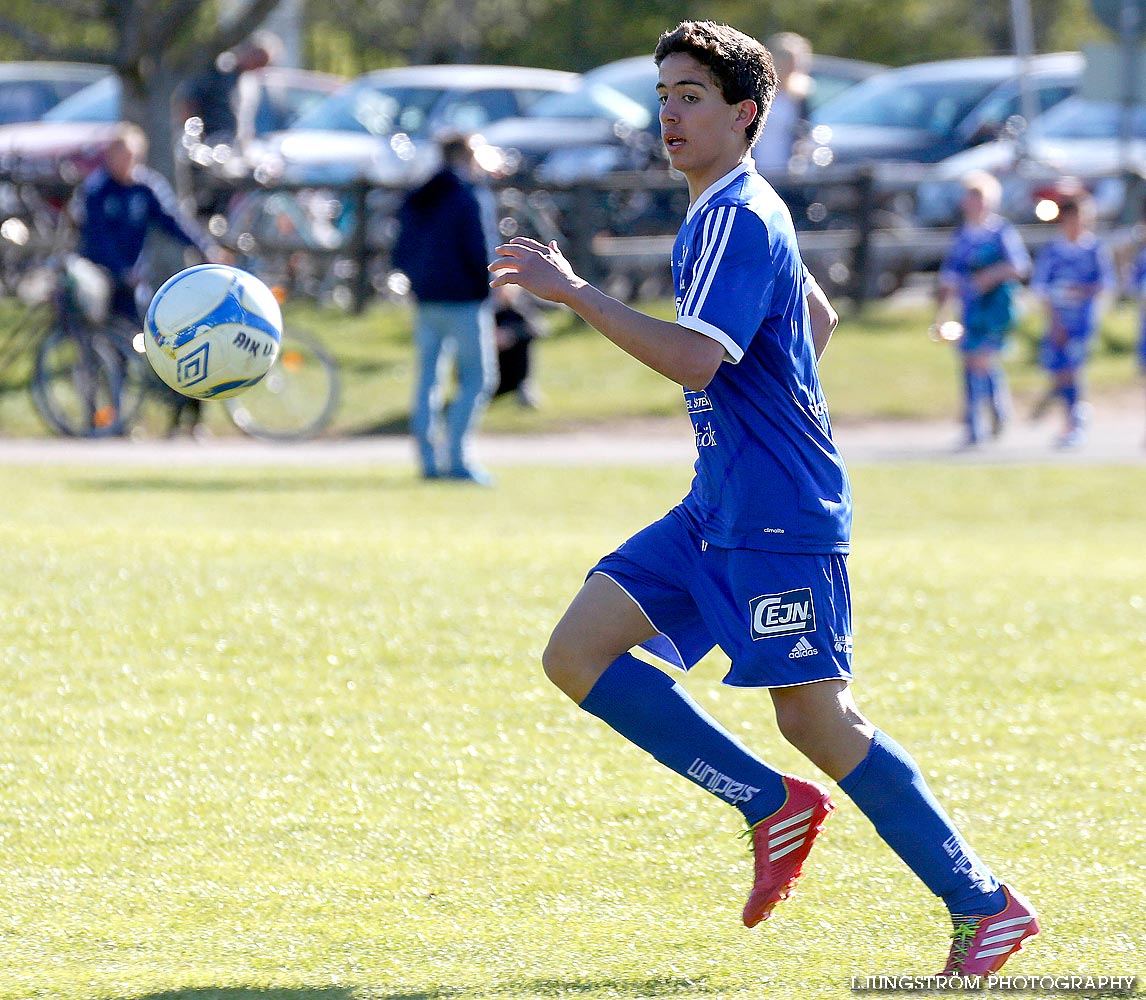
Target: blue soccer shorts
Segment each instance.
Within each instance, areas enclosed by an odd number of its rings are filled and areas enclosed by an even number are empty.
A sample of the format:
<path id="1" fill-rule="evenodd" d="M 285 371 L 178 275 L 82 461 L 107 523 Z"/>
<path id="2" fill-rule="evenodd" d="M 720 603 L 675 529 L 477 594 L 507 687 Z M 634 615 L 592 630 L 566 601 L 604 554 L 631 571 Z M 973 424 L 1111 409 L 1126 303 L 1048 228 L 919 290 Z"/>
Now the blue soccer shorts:
<path id="1" fill-rule="evenodd" d="M 651 654 L 673 666 L 687 671 L 716 645 L 732 660 L 724 684 L 749 687 L 785 687 L 838 678 L 850 681 L 852 674 L 851 599 L 844 554 L 788 554 L 745 549 L 722 549 L 707 544 L 694 534 L 681 515 L 671 512 L 601 559 L 591 571 L 612 579 L 636 603 L 659 634 L 642 645 Z"/>
<path id="2" fill-rule="evenodd" d="M 1090 355 L 1093 337 L 1089 336 L 1070 336 L 1062 343 L 1056 343 L 1048 336 L 1044 336 L 1040 344 L 1039 353 L 1039 362 L 1042 368 L 1049 373 L 1072 372 L 1084 366 Z"/>
<path id="3" fill-rule="evenodd" d="M 982 329 L 965 326 L 964 336 L 958 341 L 958 348 L 962 354 L 976 353 L 984 350 L 999 353 L 1007 347 L 1010 331 L 1006 329 Z"/>

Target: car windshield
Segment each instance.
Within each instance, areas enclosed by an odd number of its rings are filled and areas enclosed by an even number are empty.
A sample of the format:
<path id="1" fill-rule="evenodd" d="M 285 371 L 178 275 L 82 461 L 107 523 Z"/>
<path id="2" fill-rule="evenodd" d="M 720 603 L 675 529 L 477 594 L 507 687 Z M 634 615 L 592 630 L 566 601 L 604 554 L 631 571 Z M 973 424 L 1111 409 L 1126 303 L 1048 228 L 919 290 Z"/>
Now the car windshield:
<path id="1" fill-rule="evenodd" d="M 636 129 L 646 129 L 651 123 L 651 117 L 646 109 L 611 86 L 592 83 L 570 92 L 553 92 L 542 97 L 527 110 L 527 117 L 566 118 L 602 118 L 622 121 Z"/>
<path id="2" fill-rule="evenodd" d="M 1060 141 L 1076 139 L 1117 139 L 1122 133 L 1122 106 L 1114 102 L 1091 101 L 1076 97 L 1065 100 L 1039 117 L 1032 125 L 1029 133 L 1032 138 Z M 1146 138 L 1146 106 L 1136 104 L 1131 110 L 1131 135 L 1140 138 Z"/>
<path id="3" fill-rule="evenodd" d="M 254 129 L 257 135 L 288 128 L 303 114 L 314 108 L 329 96 L 328 92 L 293 83 L 264 80 L 260 92 L 255 116 Z"/>
<path id="4" fill-rule="evenodd" d="M 824 105 L 855 85 L 859 82 L 855 77 L 844 74 L 836 74 L 831 71 L 817 71 L 813 68 L 812 75 L 815 84 L 809 97 L 809 106 L 814 110 Z"/>
<path id="5" fill-rule="evenodd" d="M 815 111 L 812 117 L 816 124 L 874 126 L 925 130 L 938 136 L 949 135 L 958 125 L 998 84 L 999 80 L 993 76 L 974 79 L 951 79 L 905 83 L 888 74 L 880 74 L 850 88 Z"/>
<path id="6" fill-rule="evenodd" d="M 113 73 L 93 83 L 62 101 L 44 115 L 41 120 L 63 122 L 94 122 L 112 123 L 120 121 L 121 95 L 121 82 Z"/>
<path id="7" fill-rule="evenodd" d="M 10 78 L 0 78 L 0 124 L 12 124 L 36 120 L 66 97 L 89 85 L 91 80 L 64 78 L 56 79 L 48 77 L 40 78 L 14 76 Z"/>
<path id="8" fill-rule="evenodd" d="M 439 87 L 381 87 L 363 82 L 342 89 L 300 116 L 295 123 L 294 128 L 327 131 L 359 132 L 379 136 L 387 136 L 399 131 L 416 136 L 423 131 L 431 111 L 443 96 L 444 89 Z"/>
<path id="9" fill-rule="evenodd" d="M 590 83 L 599 83 L 610 87 L 647 109 L 652 108 L 659 108 L 659 98 L 656 91 L 656 86 L 658 79 L 658 70 L 651 58 L 646 63 L 636 67 L 628 66 L 617 67 L 607 66 L 586 72 L 584 79 Z"/>

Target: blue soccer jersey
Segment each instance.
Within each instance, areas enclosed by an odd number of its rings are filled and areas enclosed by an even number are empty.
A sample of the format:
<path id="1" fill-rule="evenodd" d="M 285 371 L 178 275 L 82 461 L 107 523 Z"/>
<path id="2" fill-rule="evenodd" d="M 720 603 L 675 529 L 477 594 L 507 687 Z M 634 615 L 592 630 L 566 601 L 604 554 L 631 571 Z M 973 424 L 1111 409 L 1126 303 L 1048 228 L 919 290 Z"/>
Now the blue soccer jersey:
<path id="1" fill-rule="evenodd" d="M 827 406 L 820 383 L 803 286 L 804 272 L 789 211 L 752 165 L 745 162 L 715 183 L 690 207 L 676 239 L 672 261 L 678 324 L 719 341 L 727 357 L 705 390 L 685 392 L 685 403 L 694 427 L 698 455 L 692 487 L 680 508 L 700 537 L 713 546 L 791 553 L 840 553 L 848 551 L 852 508 L 850 485 L 845 466 L 833 442 Z"/>
<path id="2" fill-rule="evenodd" d="M 1030 287 L 1048 302 L 1054 318 L 1069 338 L 1089 339 L 1096 330 L 1099 315 L 1098 304 L 1100 294 L 1114 289 L 1116 282 L 1113 260 L 1107 247 L 1093 234 L 1086 234 L 1076 242 L 1060 237 L 1047 244 L 1040 252 L 1036 260 Z"/>
<path id="3" fill-rule="evenodd" d="M 973 278 L 979 271 L 1003 262 L 1009 263 L 1022 275 L 1030 269 L 1030 257 L 1016 229 L 1001 216 L 992 216 L 981 226 L 962 225 L 957 232 L 940 269 L 940 279 L 946 285 L 957 289 L 961 301 L 964 323 L 969 329 L 981 327 L 987 330 L 1008 327 L 1013 320 L 1014 283 L 1006 282 L 984 295 L 975 288 Z"/>
<path id="4" fill-rule="evenodd" d="M 1140 304 L 1139 312 L 1138 358 L 1140 369 L 1146 372 L 1146 248 L 1142 248 L 1135 259 L 1132 276 L 1133 292 Z"/>

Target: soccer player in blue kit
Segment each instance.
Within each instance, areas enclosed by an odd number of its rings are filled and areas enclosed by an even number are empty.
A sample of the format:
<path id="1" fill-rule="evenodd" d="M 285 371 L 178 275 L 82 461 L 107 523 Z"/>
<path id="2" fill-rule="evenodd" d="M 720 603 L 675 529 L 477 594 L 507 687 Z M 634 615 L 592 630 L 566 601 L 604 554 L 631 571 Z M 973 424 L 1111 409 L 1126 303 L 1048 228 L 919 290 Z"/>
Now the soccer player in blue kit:
<path id="1" fill-rule="evenodd" d="M 998 437 L 1010 416 L 1010 398 L 1002 356 L 1017 319 L 1017 299 L 1020 282 L 1029 275 L 1031 260 L 1015 227 L 997 213 L 1001 198 L 1001 184 L 992 174 L 974 170 L 963 178 L 964 193 L 961 202 L 962 221 L 940 268 L 935 330 L 941 328 L 955 300 L 959 301 L 963 330 L 958 346 L 963 364 L 965 446 L 975 447 L 985 439 L 981 410 L 987 405 L 991 416 L 991 435 Z"/>
<path id="2" fill-rule="evenodd" d="M 1089 411 L 1084 395 L 1082 371 L 1088 358 L 1101 314 L 1100 306 L 1102 295 L 1115 291 L 1117 279 L 1111 252 L 1094 232 L 1095 203 L 1086 193 L 1080 193 L 1063 199 L 1059 211 L 1060 233 L 1037 255 L 1030 288 L 1044 303 L 1047 320 L 1047 329 L 1040 347 L 1039 362 L 1052 378 L 1051 389 L 1035 410 L 1038 417 L 1056 398 L 1064 404 L 1068 425 L 1056 444 L 1062 448 L 1076 447 L 1084 442 Z"/>
<path id="3" fill-rule="evenodd" d="M 755 168 L 750 154 L 776 87 L 770 54 L 759 42 L 727 26 L 704 21 L 683 23 L 660 38 L 657 48 L 662 137 L 670 162 L 687 180 L 691 202 L 671 256 L 678 311 L 675 323 L 649 317 L 608 296 L 578 276 L 556 245 L 519 237 L 497 248 L 491 285 L 517 284 L 544 299 L 564 304 L 633 357 L 683 386 L 699 453 L 692 488 L 682 503 L 597 563 L 557 625 L 542 658 L 546 674 L 567 696 L 665 765 L 741 811 L 755 852 L 755 881 L 742 916 L 749 927 L 769 918 L 775 905 L 792 892 L 810 850 L 834 806 L 826 787 L 771 768 L 705 712 L 667 673 L 630 653 L 636 646 L 685 671 L 717 644 L 732 660 L 725 684 L 768 688 L 782 734 L 847 793 L 906 864 L 947 904 L 956 926 L 946 974 L 996 971 L 1039 928 L 1032 906 L 994 877 L 941 809 L 909 754 L 859 712 L 851 693 L 852 625 L 847 567 L 851 514 L 850 480 L 834 443 L 816 358 L 826 341 L 814 335 L 806 297 L 822 315 L 820 292 L 807 284 L 789 212 Z"/>
<path id="4" fill-rule="evenodd" d="M 1133 264 L 1131 276 L 1131 289 L 1138 306 L 1138 329 L 1137 352 L 1138 369 L 1141 375 L 1146 376 L 1146 248 L 1142 248 L 1138 253 Z"/>

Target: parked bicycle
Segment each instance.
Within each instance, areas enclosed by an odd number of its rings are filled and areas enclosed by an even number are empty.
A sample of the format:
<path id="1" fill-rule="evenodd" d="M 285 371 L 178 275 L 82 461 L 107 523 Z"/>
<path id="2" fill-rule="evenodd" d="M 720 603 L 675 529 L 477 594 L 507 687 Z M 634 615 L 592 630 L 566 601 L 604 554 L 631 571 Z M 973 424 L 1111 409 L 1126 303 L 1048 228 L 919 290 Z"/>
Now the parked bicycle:
<path id="1" fill-rule="evenodd" d="M 98 267 L 73 253 L 56 257 L 48 272 L 42 301 L 30 307 L 5 345 L 5 355 L 27 350 L 35 351 L 29 387 L 34 408 L 51 431 L 68 437 L 99 437 L 124 435 L 166 419 L 168 433 L 175 429 L 178 397 L 158 379 L 145 356 L 140 327 L 108 311 L 110 285 Z M 329 426 L 340 400 L 340 380 L 337 362 L 316 338 L 303 330 L 287 327 L 280 355 L 264 379 L 242 395 L 225 401 L 225 409 L 235 426 L 249 436 L 277 442 L 315 437 Z"/>
<path id="2" fill-rule="evenodd" d="M 46 308 L 33 308 L 25 319 L 34 329 L 37 322 L 41 327 L 30 386 L 33 405 L 48 427 L 59 434 L 77 437 L 96 437 L 123 434 L 142 404 L 145 362 L 132 347 L 138 328 L 110 312 L 110 282 L 98 266 L 73 253 L 58 256 L 52 267 Z"/>

